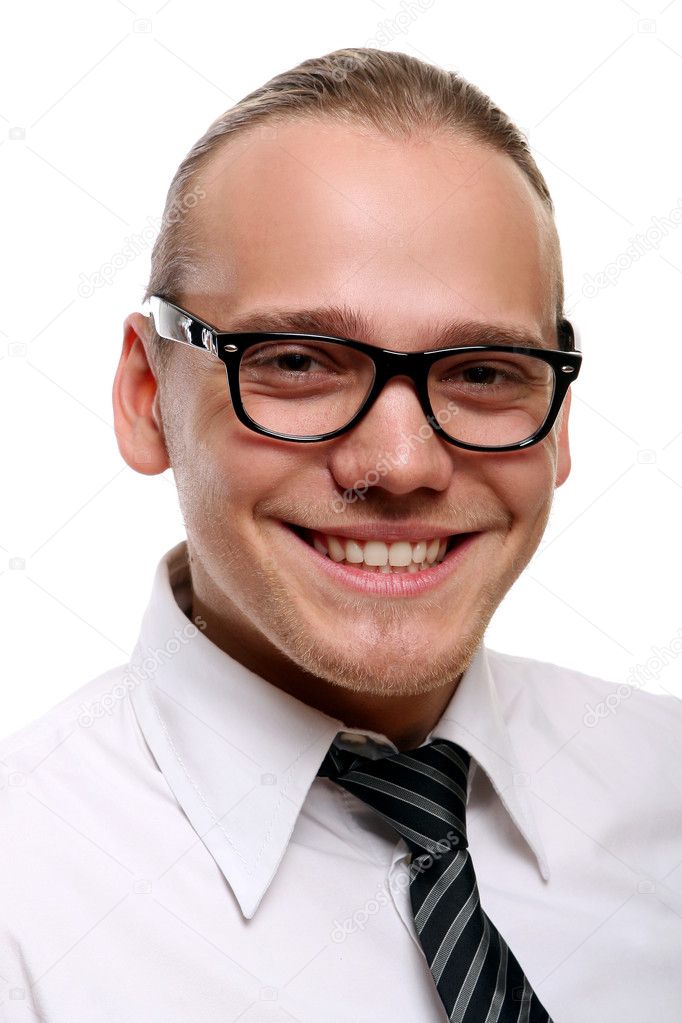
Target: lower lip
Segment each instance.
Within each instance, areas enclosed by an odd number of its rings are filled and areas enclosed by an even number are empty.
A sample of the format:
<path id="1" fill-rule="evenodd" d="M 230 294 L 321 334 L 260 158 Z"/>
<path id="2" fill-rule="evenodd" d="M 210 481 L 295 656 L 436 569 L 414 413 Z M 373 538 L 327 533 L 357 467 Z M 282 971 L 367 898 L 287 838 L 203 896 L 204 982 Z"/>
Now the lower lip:
<path id="1" fill-rule="evenodd" d="M 442 562 L 415 573 L 394 573 L 372 572 L 339 563 L 320 553 L 284 523 L 279 523 L 296 542 L 299 548 L 303 548 L 312 556 L 319 568 L 335 581 L 347 586 L 355 591 L 376 596 L 414 596 L 432 591 L 455 572 L 480 533 L 470 534 L 455 547 L 447 552 Z"/>

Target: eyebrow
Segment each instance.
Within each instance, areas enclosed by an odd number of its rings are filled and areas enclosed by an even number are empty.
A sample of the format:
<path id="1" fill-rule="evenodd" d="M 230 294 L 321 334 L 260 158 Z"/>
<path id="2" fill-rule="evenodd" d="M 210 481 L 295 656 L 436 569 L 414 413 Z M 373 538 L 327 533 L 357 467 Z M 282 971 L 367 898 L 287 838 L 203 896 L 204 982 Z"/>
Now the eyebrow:
<path id="1" fill-rule="evenodd" d="M 345 307 L 333 306 L 324 306 L 312 309 L 254 310 L 235 318 L 227 329 L 231 332 L 268 332 L 325 334 L 331 336 L 365 341 L 379 344 L 383 347 L 390 347 L 390 338 L 381 339 L 381 332 L 375 329 L 368 318 L 361 313 Z M 469 320 L 459 320 L 444 324 L 438 320 L 423 336 L 423 349 L 433 349 L 482 344 L 501 344 L 539 348 L 553 347 L 538 337 L 512 325 L 498 324 Z M 371 342 L 369 338 L 377 338 L 376 342 Z"/>

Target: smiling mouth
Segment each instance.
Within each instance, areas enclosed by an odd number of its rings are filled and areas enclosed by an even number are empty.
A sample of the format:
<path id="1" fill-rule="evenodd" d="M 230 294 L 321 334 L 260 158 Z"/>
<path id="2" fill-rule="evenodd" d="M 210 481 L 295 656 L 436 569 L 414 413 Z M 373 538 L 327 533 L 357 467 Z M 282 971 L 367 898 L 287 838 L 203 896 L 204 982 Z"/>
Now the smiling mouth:
<path id="1" fill-rule="evenodd" d="M 388 543 L 376 540 L 362 541 L 340 535 L 325 534 L 289 523 L 283 523 L 305 542 L 330 560 L 348 567 L 374 573 L 394 574 L 405 573 L 412 574 L 428 570 L 440 564 L 448 554 L 473 534 L 469 533 L 452 534 L 448 537 L 425 539 L 417 542 L 399 541 Z"/>

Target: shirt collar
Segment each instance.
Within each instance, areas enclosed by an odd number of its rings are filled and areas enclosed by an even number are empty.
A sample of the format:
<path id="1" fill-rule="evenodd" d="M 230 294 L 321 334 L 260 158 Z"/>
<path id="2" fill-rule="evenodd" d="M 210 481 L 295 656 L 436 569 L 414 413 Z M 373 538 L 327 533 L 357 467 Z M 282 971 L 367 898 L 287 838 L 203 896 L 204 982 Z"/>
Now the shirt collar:
<path id="1" fill-rule="evenodd" d="M 157 567 L 140 634 L 129 663 L 127 682 L 135 714 L 147 743 L 174 796 L 229 883 L 245 917 L 252 919 L 285 853 L 304 800 L 329 747 L 341 730 L 352 746 L 352 735 L 367 736 L 378 745 L 396 748 L 385 735 L 351 727 L 293 697 L 245 667 L 208 639 L 201 630 L 202 619 L 192 622 L 187 543 L 184 539 L 164 555 Z M 524 790 L 513 783 L 519 768 L 503 718 L 485 651 L 481 644 L 430 738 L 446 738 L 461 744 L 487 774 L 501 800 L 536 857 L 543 877 L 549 877 L 546 859 Z"/>

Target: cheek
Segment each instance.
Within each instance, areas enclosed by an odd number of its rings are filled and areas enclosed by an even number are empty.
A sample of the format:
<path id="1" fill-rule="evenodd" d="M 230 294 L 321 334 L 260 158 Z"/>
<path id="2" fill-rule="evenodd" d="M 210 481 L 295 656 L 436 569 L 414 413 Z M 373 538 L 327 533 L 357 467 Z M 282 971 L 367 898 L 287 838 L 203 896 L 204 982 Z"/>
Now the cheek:
<path id="1" fill-rule="evenodd" d="M 290 489 L 293 483 L 305 475 L 300 452 L 291 451 L 283 444 L 249 430 L 237 420 L 226 394 L 208 388 L 188 413 L 184 439 L 183 476 L 184 506 L 200 509 L 202 518 L 209 523 L 216 514 L 222 522 L 232 521 L 235 529 L 263 502 Z"/>
<path id="2" fill-rule="evenodd" d="M 488 468 L 488 482 L 512 518 L 512 528 L 521 529 L 532 533 L 544 528 L 550 511 L 553 496 L 556 467 L 556 446 L 549 438 L 550 443 L 545 442 L 521 452 L 509 453 L 507 458 L 500 456 Z"/>
<path id="3" fill-rule="evenodd" d="M 226 497 L 238 492 L 237 483 L 241 474 L 233 452 L 239 447 L 233 443 L 234 418 L 226 391 L 220 380 L 214 381 L 208 386 L 183 391 L 179 386 L 173 410 L 173 431 L 171 460 L 181 506 L 187 526 L 205 531 L 205 526 L 211 523 L 217 510 L 222 508 L 221 516 L 225 516 Z"/>

